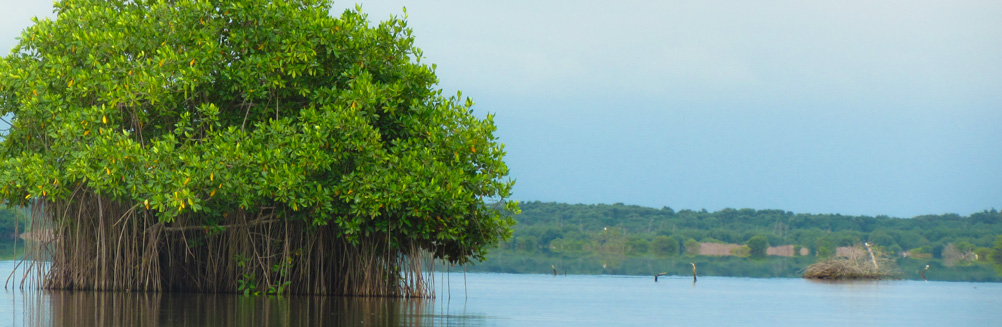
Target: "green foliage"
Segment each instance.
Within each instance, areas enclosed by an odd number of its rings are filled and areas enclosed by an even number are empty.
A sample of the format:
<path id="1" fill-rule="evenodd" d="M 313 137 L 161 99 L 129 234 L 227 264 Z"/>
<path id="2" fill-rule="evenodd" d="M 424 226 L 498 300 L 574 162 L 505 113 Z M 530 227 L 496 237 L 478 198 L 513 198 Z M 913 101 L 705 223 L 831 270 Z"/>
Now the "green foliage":
<path id="1" fill-rule="evenodd" d="M 13 240 L 18 238 L 20 233 L 24 233 L 25 231 L 27 217 L 23 211 L 15 208 L 10 208 L 3 206 L 5 207 L 0 207 L 0 240 Z"/>
<path id="2" fill-rule="evenodd" d="M 612 253 L 625 254 L 626 246 L 626 238 L 624 230 L 622 228 L 614 227 L 612 228 L 603 228 L 603 230 L 597 232 L 592 238 L 594 243 L 594 247 L 598 252 L 612 254 Z"/>
<path id="3" fill-rule="evenodd" d="M 932 251 L 932 246 L 928 245 L 908 250 L 909 256 L 914 258 L 923 259 L 928 259 L 934 257 Z"/>
<path id="4" fill-rule="evenodd" d="M 991 249 L 990 256 L 991 261 L 998 265 L 1002 265 L 1002 235 L 999 235 L 994 242 L 994 247 Z"/>
<path id="5" fill-rule="evenodd" d="M 684 245 L 685 251 L 686 254 L 692 256 L 699 255 L 700 251 L 701 244 L 697 241 L 693 239 L 688 239 L 690 240 L 685 241 Z"/>
<path id="6" fill-rule="evenodd" d="M 749 249 L 749 255 L 753 257 L 761 258 L 766 256 L 768 247 L 770 246 L 768 239 L 764 236 L 759 235 L 753 237 L 749 239 L 746 243 Z"/>
<path id="7" fill-rule="evenodd" d="M 517 244 L 518 244 L 517 248 L 522 251 L 533 252 L 539 247 L 537 237 L 529 235 L 523 237 L 517 238 Z"/>
<path id="8" fill-rule="evenodd" d="M 256 290 L 258 282 L 254 273 L 249 274 L 243 274 L 241 279 L 238 280 L 238 292 L 242 292 L 244 296 L 256 295 L 255 296 L 260 294 L 260 292 Z"/>
<path id="9" fill-rule="evenodd" d="M 669 236 L 659 235 L 654 237 L 652 244 L 653 253 L 657 255 L 669 256 L 673 256 L 679 254 L 679 244 L 677 240 Z"/>
<path id="10" fill-rule="evenodd" d="M 76 189 L 85 188 L 123 205 L 154 214 L 160 223 L 216 227 L 234 223 L 226 213 L 259 212 L 317 227 L 330 226 L 349 242 L 373 235 L 385 235 L 391 248 L 413 243 L 455 264 L 482 258 L 487 248 L 508 236 L 517 204 L 508 200 L 512 186 L 491 114 L 480 120 L 471 113 L 473 101 L 460 95 L 442 96 L 433 68 L 420 63 L 422 56 L 405 21 L 395 17 L 372 27 L 363 13 L 347 10 L 338 18 L 330 17 L 330 1 L 123 1 L 77 0 L 55 3 L 56 20 L 40 19 L 25 31 L 12 54 L 0 60 L 0 115 L 14 118 L 0 146 L 0 192 L 7 203 L 18 204 L 34 199 L 52 201 L 72 199 Z"/>
<path id="11" fill-rule="evenodd" d="M 991 248 L 983 247 L 978 247 L 980 248 L 976 248 L 974 252 L 977 257 L 977 261 L 990 261 L 990 258 L 992 250 Z"/>
<path id="12" fill-rule="evenodd" d="M 515 237 L 546 234 L 550 231 L 561 236 L 550 242 L 551 251 L 501 253 L 473 269 L 479 271 L 549 273 L 553 263 L 570 273 L 617 273 L 645 275 L 666 271 L 665 262 L 678 262 L 679 273 L 685 273 L 689 262 L 696 262 L 700 273 L 734 276 L 801 276 L 804 268 L 819 259 L 833 257 L 840 242 L 859 240 L 870 242 L 875 250 L 887 250 L 908 274 L 903 278 L 920 279 L 917 270 L 931 263 L 936 271 L 935 280 L 969 280 L 988 281 L 999 280 L 1002 275 L 995 275 L 991 265 L 958 265 L 946 269 L 944 260 L 934 258 L 932 252 L 941 242 L 940 253 L 951 242 L 958 245 L 964 242 L 972 244 L 980 260 L 986 260 L 998 235 L 1002 233 L 1002 214 L 996 211 L 977 212 L 967 217 L 955 215 L 923 216 L 909 219 L 831 215 L 798 214 L 777 210 L 734 209 L 711 212 L 647 208 L 620 204 L 602 205 L 527 202 L 521 203 L 522 213 L 514 218 L 519 222 L 514 228 Z M 753 236 L 765 236 L 771 246 L 794 245 L 795 254 L 807 247 L 809 256 L 791 258 L 768 256 L 764 259 L 754 258 L 701 256 L 673 257 L 659 254 L 659 246 L 669 236 L 677 242 L 689 239 L 688 248 L 695 252 L 700 240 L 715 240 L 732 244 L 745 243 Z M 607 228 L 626 237 L 628 247 L 642 238 L 650 240 L 649 252 L 645 255 L 627 250 L 626 255 L 598 252 L 597 237 Z M 901 258 L 902 249 L 921 248 L 928 253 L 913 252 L 911 257 Z M 731 254 L 750 255 L 750 247 L 740 247 Z M 625 258 L 615 267 L 617 256 Z M 510 244 L 505 244 L 505 249 L 514 249 Z M 602 263 L 609 263 L 608 268 L 602 268 Z M 773 268 L 785 265 L 784 269 Z"/>
<path id="13" fill-rule="evenodd" d="M 626 255 L 638 255 L 648 253 L 651 243 L 650 241 L 643 237 L 634 235 L 629 237 L 626 244 Z"/>
<path id="14" fill-rule="evenodd" d="M 938 248 L 937 255 L 947 243 L 965 241 L 981 247 L 990 247 L 996 235 L 1002 233 L 1002 213 L 992 210 L 974 213 L 966 217 L 952 214 L 922 216 L 906 219 L 886 217 L 849 216 L 834 214 L 806 214 L 775 210 L 725 209 L 714 212 L 649 208 L 620 204 L 575 205 L 560 203 L 528 202 L 521 204 L 522 214 L 517 217 L 516 233 L 538 230 L 540 234 L 547 228 L 556 228 L 566 233 L 570 231 L 582 233 L 574 237 L 561 237 L 579 239 L 588 238 L 588 234 L 607 228 L 620 227 L 630 235 L 644 236 L 651 240 L 656 235 L 672 236 L 681 240 L 691 239 L 736 244 L 740 244 L 757 235 L 766 236 L 771 245 L 799 244 L 808 247 L 811 253 L 817 253 L 819 239 L 825 239 L 824 243 L 832 247 L 847 246 L 866 241 L 888 249 L 911 249 L 932 244 Z"/>
<path id="15" fill-rule="evenodd" d="M 732 249 L 731 251 L 731 255 L 739 257 L 748 257 L 753 256 L 751 249 L 748 245 L 742 245 L 740 246 Z M 755 259 L 761 259 L 766 257 L 763 255 L 761 256 L 754 256 Z"/>
<path id="16" fill-rule="evenodd" d="M 828 246 L 819 246 L 816 253 L 817 257 L 822 258 L 829 258 L 834 256 L 836 252 L 835 248 Z"/>

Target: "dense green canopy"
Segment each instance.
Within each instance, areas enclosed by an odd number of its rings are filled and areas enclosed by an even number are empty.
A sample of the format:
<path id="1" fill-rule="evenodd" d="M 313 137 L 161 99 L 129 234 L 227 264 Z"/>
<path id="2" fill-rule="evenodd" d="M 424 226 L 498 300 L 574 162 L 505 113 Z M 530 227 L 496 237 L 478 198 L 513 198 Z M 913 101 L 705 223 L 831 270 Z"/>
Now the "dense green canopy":
<path id="1" fill-rule="evenodd" d="M 19 45 L 0 64 L 0 110 L 12 124 L 0 145 L 0 183 L 4 200 L 14 204 L 35 201 L 66 204 L 79 200 L 82 190 L 128 209 L 114 219 L 131 219 L 136 211 L 152 214 L 163 228 L 204 230 L 209 234 L 248 224 L 294 221 L 310 226 L 304 232 L 326 227 L 350 243 L 377 236 L 394 250 L 415 244 L 443 259 L 460 263 L 482 256 L 485 249 L 509 234 L 513 221 L 502 213 L 518 209 L 508 200 L 512 185 L 491 116 L 481 119 L 473 115 L 469 98 L 442 96 L 433 68 L 419 62 L 422 56 L 405 21 L 394 17 L 374 27 L 358 9 L 331 18 L 329 1 L 138 1 L 73 0 L 56 3 L 56 20 L 38 20 L 22 34 Z M 72 225 L 70 215 L 60 212 L 55 220 Z"/>

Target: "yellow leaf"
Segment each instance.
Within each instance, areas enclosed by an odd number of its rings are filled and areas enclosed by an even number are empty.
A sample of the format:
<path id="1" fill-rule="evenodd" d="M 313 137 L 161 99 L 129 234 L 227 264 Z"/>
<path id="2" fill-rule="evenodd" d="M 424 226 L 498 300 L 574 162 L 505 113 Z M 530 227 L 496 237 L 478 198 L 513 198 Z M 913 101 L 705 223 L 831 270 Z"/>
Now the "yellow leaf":
<path id="1" fill-rule="evenodd" d="M 85 130 L 84 136 L 85 136 L 89 135 L 90 131 L 88 129 L 86 132 Z"/>
<path id="2" fill-rule="evenodd" d="M 31 91 L 33 92 L 34 96 L 37 96 L 38 95 L 36 90 Z"/>
<path id="3" fill-rule="evenodd" d="M 258 51 L 259 50 L 263 49 L 264 45 L 264 43 L 263 43 L 258 47 Z"/>
<path id="4" fill-rule="evenodd" d="M 106 167 L 106 175 L 110 175 L 110 169 Z"/>
<path id="5" fill-rule="evenodd" d="M 107 124 L 107 120 L 106 116 L 103 116 L 102 118 L 102 122 L 105 124 Z"/>
<path id="6" fill-rule="evenodd" d="M 346 193 L 349 194 L 353 193 L 352 192 L 352 190 L 350 190 Z"/>
<path id="7" fill-rule="evenodd" d="M 68 84 L 68 87 L 72 87 L 72 84 L 73 86 L 75 80 L 71 80 Z"/>
<path id="8" fill-rule="evenodd" d="M 216 190 L 212 190 L 210 193 L 210 198 L 213 197 L 216 192 Z"/>
<path id="9" fill-rule="evenodd" d="M 222 185 L 222 183 L 220 183 L 218 187 L 218 189 L 221 189 Z"/>
<path id="10" fill-rule="evenodd" d="M 195 59 L 192 59 L 190 63 L 190 66 L 194 66 L 193 65 L 195 61 Z"/>
<path id="11" fill-rule="evenodd" d="M 161 68 L 164 63 L 164 60 L 162 59 L 159 64 L 159 65 Z"/>
<path id="12" fill-rule="evenodd" d="M 214 173 L 210 173 L 210 181 L 214 181 Z"/>
<path id="13" fill-rule="evenodd" d="M 25 199 L 29 199 L 31 195 L 29 194 L 25 196 Z"/>
<path id="14" fill-rule="evenodd" d="M 144 200 L 144 204 L 147 210 L 149 210 L 149 205 L 148 200 Z"/>
<path id="15" fill-rule="evenodd" d="M 190 181 L 190 177 L 188 179 L 187 177 L 185 181 L 184 182 L 185 187 L 189 182 Z"/>

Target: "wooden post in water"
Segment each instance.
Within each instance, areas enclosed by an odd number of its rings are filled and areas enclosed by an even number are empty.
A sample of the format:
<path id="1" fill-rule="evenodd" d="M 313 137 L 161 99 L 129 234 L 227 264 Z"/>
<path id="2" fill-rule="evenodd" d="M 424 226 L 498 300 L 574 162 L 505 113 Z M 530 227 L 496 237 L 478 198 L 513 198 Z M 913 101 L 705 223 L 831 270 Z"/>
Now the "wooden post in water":
<path id="1" fill-rule="evenodd" d="M 690 262 L 690 265 L 692 265 L 693 277 L 693 282 L 695 283 L 697 280 L 697 272 L 696 267 L 694 263 Z"/>
<path id="2" fill-rule="evenodd" d="M 657 282 L 658 282 L 658 277 L 661 276 L 667 275 L 667 272 L 660 272 L 662 273 L 655 274 L 654 277 L 654 281 Z"/>
<path id="3" fill-rule="evenodd" d="M 864 242 L 864 244 L 870 256 L 872 262 L 876 270 L 877 269 L 879 272 L 879 267 L 876 260 L 871 248 L 868 242 Z"/>

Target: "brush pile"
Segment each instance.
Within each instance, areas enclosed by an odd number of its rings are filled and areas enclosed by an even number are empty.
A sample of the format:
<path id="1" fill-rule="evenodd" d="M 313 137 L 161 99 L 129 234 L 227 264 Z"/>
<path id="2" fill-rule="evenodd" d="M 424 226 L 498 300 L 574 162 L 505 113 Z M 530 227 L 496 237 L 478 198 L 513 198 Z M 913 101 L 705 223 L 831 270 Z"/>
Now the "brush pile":
<path id="1" fill-rule="evenodd" d="M 829 258 L 811 265 L 807 267 L 803 276 L 804 278 L 813 279 L 842 280 L 864 280 L 897 278 L 898 273 L 894 262 L 880 251 L 872 248 L 872 253 L 862 246 L 856 245 L 844 256 Z"/>

